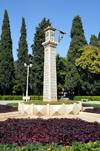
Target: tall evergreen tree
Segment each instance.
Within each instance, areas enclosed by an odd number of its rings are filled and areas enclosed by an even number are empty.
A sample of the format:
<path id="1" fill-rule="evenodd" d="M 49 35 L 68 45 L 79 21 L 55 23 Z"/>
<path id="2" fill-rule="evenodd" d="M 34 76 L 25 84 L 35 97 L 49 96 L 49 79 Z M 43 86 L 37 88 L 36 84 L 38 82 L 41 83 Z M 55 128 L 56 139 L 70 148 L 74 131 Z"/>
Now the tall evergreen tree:
<path id="1" fill-rule="evenodd" d="M 90 77 L 89 82 L 86 82 L 86 80 L 87 78 L 84 79 L 84 83 L 82 84 L 86 85 L 82 88 L 85 88 L 83 89 L 87 91 L 85 92 L 89 95 L 100 95 L 99 90 L 100 81 L 99 78 L 100 80 L 99 76 L 100 78 L 100 73 L 97 74 L 96 72 L 96 74 L 90 73 Z M 91 35 L 90 42 L 90 44 L 99 48 L 100 50 L 100 33 L 99 31 L 98 38 L 94 35 Z"/>
<path id="2" fill-rule="evenodd" d="M 2 90 L 4 95 L 10 92 L 13 86 L 14 82 L 14 64 L 12 52 L 12 42 L 11 35 L 10 26 L 8 14 L 6 9 L 5 11 L 4 14 L 3 24 L 2 27 L 2 31 L 0 43 L 0 87 Z"/>
<path id="3" fill-rule="evenodd" d="M 63 87 L 64 89 L 65 78 L 66 74 L 66 70 L 67 58 L 61 57 L 60 57 L 58 53 L 56 57 L 56 61 L 57 75 L 57 90 L 58 92 L 62 92 Z"/>
<path id="4" fill-rule="evenodd" d="M 100 33 L 99 31 L 98 38 L 94 35 L 91 35 L 90 42 L 89 44 L 93 46 L 95 46 L 99 48 L 100 50 Z"/>
<path id="5" fill-rule="evenodd" d="M 100 31 L 98 35 L 98 40 L 100 40 Z"/>
<path id="6" fill-rule="evenodd" d="M 89 45 L 90 44 L 94 46 L 98 47 L 98 39 L 95 35 L 91 35 L 90 41 Z"/>
<path id="7" fill-rule="evenodd" d="M 79 15 L 75 17 L 74 18 L 72 24 L 71 33 L 70 38 L 71 36 L 70 48 L 69 46 L 68 55 L 67 53 L 68 60 L 66 68 L 67 74 L 65 78 L 65 86 L 66 90 L 70 93 L 73 93 L 77 95 L 77 94 L 80 95 L 80 88 L 81 80 L 80 75 L 75 65 L 75 60 L 80 57 L 81 53 L 77 51 L 81 48 L 81 47 L 87 44 L 87 42 L 84 35 L 84 31 L 81 19 L 79 16 Z"/>
<path id="8" fill-rule="evenodd" d="M 33 42 L 35 42 L 31 45 L 33 53 L 33 61 L 32 72 L 32 76 L 31 83 L 33 83 L 33 93 L 36 94 L 42 94 L 43 92 L 43 74 L 44 68 L 43 70 L 44 64 L 44 46 L 43 48 L 42 44 L 45 40 L 45 36 L 44 31 L 45 28 L 51 25 L 49 18 L 47 21 L 46 18 L 42 18 L 44 19 L 41 21 L 42 22 L 38 24 L 38 27 L 36 27 L 36 33 L 34 34 L 34 38 Z"/>
<path id="9" fill-rule="evenodd" d="M 28 45 L 26 39 L 27 35 L 26 30 L 25 18 L 22 18 L 22 24 L 21 29 L 20 31 L 21 35 L 19 39 L 18 47 L 17 52 L 18 50 L 17 57 L 18 55 L 17 66 L 17 78 L 18 84 L 20 87 L 22 91 L 23 96 L 24 95 L 26 86 L 27 69 L 26 68 L 24 65 L 24 63 L 28 63 Z"/>
<path id="10" fill-rule="evenodd" d="M 100 33 L 99 31 L 98 38 L 98 47 L 100 50 Z"/>

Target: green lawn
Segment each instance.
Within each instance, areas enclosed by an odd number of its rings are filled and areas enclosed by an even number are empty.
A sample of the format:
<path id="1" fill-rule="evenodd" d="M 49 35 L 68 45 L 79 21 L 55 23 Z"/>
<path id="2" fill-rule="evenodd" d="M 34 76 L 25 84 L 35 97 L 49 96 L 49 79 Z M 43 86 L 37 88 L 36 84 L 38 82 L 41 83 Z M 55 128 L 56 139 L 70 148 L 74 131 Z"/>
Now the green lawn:
<path id="1" fill-rule="evenodd" d="M 18 103 L 8 103 L 7 105 L 11 106 L 18 107 Z"/>
<path id="2" fill-rule="evenodd" d="M 62 100 L 55 102 L 43 102 L 43 100 L 31 100 L 33 101 L 24 102 L 24 104 L 32 104 L 32 103 L 36 105 L 44 105 L 48 104 L 53 105 L 60 105 L 64 103 L 65 104 L 69 104 L 80 103 L 78 101 L 74 101 L 72 100 L 68 101 Z"/>
<path id="3" fill-rule="evenodd" d="M 92 104 L 82 103 L 84 104 L 90 106 L 88 107 L 93 107 L 100 108 L 100 104 L 94 104 L 90 103 Z"/>
<path id="4" fill-rule="evenodd" d="M 68 101 L 62 100 L 55 102 L 43 102 L 43 100 L 30 100 L 32 101 L 24 102 L 22 103 L 27 104 L 32 104 L 32 103 L 36 105 L 45 105 L 49 103 L 51 105 L 60 105 L 64 103 L 65 104 L 69 104 L 80 103 L 78 101 L 74 101 L 72 100 Z M 10 103 L 6 105 L 14 106 L 18 106 L 18 103 Z"/>

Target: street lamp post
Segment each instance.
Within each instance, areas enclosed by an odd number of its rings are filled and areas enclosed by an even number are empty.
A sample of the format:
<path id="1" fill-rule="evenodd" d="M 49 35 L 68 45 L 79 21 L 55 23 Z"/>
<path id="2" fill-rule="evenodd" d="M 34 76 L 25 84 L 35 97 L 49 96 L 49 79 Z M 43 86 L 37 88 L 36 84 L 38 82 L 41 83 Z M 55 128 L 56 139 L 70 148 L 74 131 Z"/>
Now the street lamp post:
<path id="1" fill-rule="evenodd" d="M 29 67 L 32 67 L 32 64 L 26 65 L 28 64 L 24 63 L 24 66 L 27 67 L 27 78 L 26 91 L 26 101 L 28 101 L 28 85 L 29 73 Z"/>

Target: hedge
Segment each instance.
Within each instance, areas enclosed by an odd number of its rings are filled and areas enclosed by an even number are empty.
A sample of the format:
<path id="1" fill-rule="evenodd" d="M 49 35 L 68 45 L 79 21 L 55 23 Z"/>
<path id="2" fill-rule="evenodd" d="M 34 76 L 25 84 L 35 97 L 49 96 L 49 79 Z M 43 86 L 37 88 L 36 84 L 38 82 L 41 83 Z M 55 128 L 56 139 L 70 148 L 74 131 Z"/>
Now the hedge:
<path id="1" fill-rule="evenodd" d="M 1 100 L 22 100 L 22 96 L 20 95 L 16 96 L 18 95 L 3 95 L 2 97 L 1 95 Z"/>
<path id="2" fill-rule="evenodd" d="M 88 99 L 90 101 L 100 101 L 100 96 L 74 96 L 73 100 L 76 100 L 81 101 L 81 99 Z"/>
<path id="3" fill-rule="evenodd" d="M 30 96 L 31 100 L 43 100 L 43 96 Z"/>
<path id="4" fill-rule="evenodd" d="M 0 94 L 0 100 L 23 100 L 23 96 L 21 95 L 5 95 L 1 96 Z M 43 96 L 30 96 L 30 99 L 33 100 L 43 100 Z"/>

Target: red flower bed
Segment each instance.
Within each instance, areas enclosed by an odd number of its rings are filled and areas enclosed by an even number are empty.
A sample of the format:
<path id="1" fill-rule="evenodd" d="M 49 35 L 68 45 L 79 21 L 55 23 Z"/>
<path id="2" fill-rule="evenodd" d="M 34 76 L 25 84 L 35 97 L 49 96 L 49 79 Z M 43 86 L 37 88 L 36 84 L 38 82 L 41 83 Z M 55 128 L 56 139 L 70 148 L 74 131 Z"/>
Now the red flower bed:
<path id="1" fill-rule="evenodd" d="M 0 105 L 0 113 L 4 113 L 9 112 L 18 111 L 18 107 L 16 107 L 5 105 Z"/>
<path id="2" fill-rule="evenodd" d="M 55 143 L 65 146 L 66 145 L 70 145 L 75 141 L 81 141 L 86 143 L 90 141 L 93 141 L 100 140 L 100 124 L 96 122 L 93 123 L 91 122 L 82 121 L 81 119 L 69 119 L 65 118 L 57 119 L 46 119 L 48 120 L 37 118 L 39 119 L 9 119 L 5 121 L 0 121 L 0 143 L 4 144 L 11 143 L 9 144 L 17 143 L 17 145 L 22 146 L 26 144 L 27 142 L 32 143 L 38 142 L 39 143 L 44 145 L 48 144 Z"/>
<path id="3" fill-rule="evenodd" d="M 85 109 L 84 112 L 94 113 L 99 114 L 100 114 L 100 108 L 94 108 L 92 109 Z"/>

